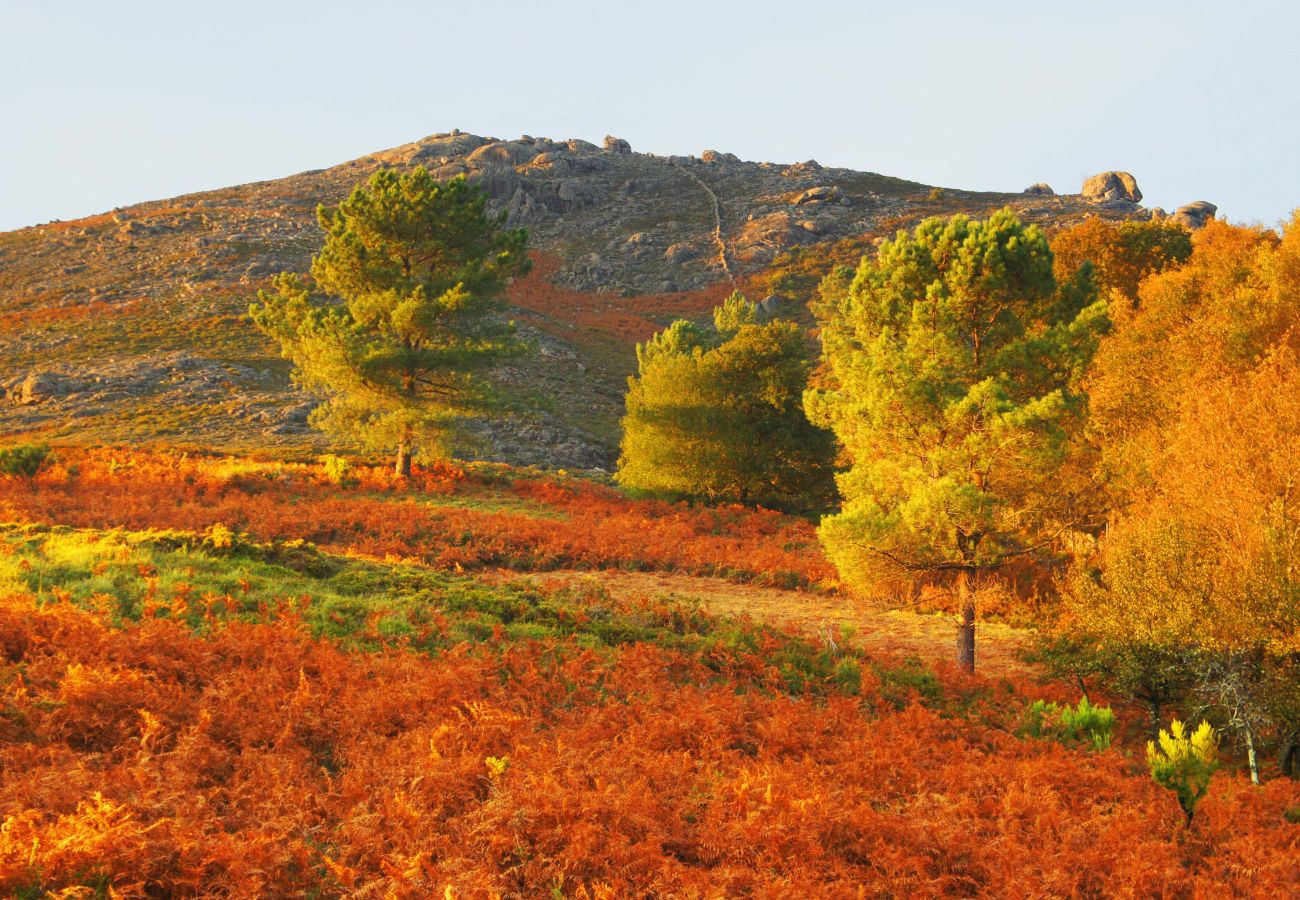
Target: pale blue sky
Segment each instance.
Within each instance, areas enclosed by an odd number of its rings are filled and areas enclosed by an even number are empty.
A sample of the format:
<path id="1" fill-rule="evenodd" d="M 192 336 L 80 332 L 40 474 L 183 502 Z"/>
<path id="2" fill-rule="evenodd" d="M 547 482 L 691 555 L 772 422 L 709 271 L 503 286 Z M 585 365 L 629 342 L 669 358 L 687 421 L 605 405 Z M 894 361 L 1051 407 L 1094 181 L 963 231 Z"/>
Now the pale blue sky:
<path id="1" fill-rule="evenodd" d="M 1083 176 L 1114 167 L 1134 172 L 1150 204 L 1171 208 L 1198 199 L 1213 200 L 1231 220 L 1276 223 L 1300 202 L 1300 4 L 1278 0 L 1036 3 L 956 2 L 583 2 L 369 2 L 0 0 L 0 69 L 4 106 L 0 127 L 0 230 L 94 213 L 113 207 L 327 166 L 454 127 L 492 136 L 625 137 L 637 150 L 680 155 L 712 148 L 755 160 L 822 162 L 969 189 L 1014 190 L 1045 180 L 1061 192 L 1077 191 Z"/>

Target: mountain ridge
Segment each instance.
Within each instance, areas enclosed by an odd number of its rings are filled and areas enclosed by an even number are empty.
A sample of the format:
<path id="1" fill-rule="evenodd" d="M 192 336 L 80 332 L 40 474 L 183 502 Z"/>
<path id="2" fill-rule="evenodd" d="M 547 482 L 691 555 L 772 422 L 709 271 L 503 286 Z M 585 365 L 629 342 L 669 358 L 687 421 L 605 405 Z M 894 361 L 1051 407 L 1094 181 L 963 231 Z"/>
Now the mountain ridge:
<path id="1" fill-rule="evenodd" d="M 470 456 L 572 468 L 610 468 L 614 458 L 624 382 L 634 365 L 633 345 L 677 317 L 701 317 L 732 288 L 763 290 L 763 273 L 784 259 L 842 244 L 856 251 L 929 215 L 962 212 L 979 216 L 1008 205 L 1024 218 L 1054 228 L 1095 214 L 1114 219 L 1152 215 L 1131 200 L 1036 193 L 1010 194 L 939 188 L 875 173 L 821 166 L 813 160 L 790 164 L 742 161 L 733 154 L 705 151 L 698 157 L 638 153 L 617 137 L 603 143 L 530 137 L 502 140 L 451 130 L 323 169 L 137 204 L 92 216 L 0 233 L 0 428 L 5 432 L 73 442 L 157 442 L 302 453 L 319 452 L 327 445 L 305 425 L 313 400 L 290 385 L 288 365 L 244 317 L 248 302 L 275 272 L 306 270 L 322 239 L 314 217 L 318 203 L 335 203 L 377 169 L 423 166 L 442 179 L 463 175 L 485 187 L 491 208 L 529 230 L 537 271 L 511 288 L 512 313 L 541 351 L 504 378 L 553 399 L 551 407 L 529 417 L 471 425 Z M 789 297 L 784 313 L 798 315 L 802 297 Z"/>

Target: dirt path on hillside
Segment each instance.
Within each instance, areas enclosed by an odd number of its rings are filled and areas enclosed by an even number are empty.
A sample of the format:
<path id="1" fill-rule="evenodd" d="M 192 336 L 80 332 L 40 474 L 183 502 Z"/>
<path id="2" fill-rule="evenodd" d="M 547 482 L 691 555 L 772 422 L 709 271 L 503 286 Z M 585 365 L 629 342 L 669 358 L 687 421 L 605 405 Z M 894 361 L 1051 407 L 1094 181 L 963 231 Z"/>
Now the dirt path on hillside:
<path id="1" fill-rule="evenodd" d="M 584 580 L 596 580 L 619 598 L 673 596 L 684 601 L 697 601 L 710 612 L 732 615 L 745 614 L 758 621 L 779 625 L 789 623 L 815 633 L 825 633 L 828 627 L 847 626 L 853 630 L 851 642 L 870 653 L 919 657 L 928 663 L 952 661 L 955 655 L 956 624 L 950 615 L 929 615 L 906 611 L 886 611 L 855 604 L 839 596 L 743 584 L 713 578 L 656 572 L 560 571 L 521 576 L 516 573 L 500 573 L 501 580 L 530 579 L 545 586 L 560 586 Z M 987 677 L 1033 675 L 1035 670 L 1018 656 L 1029 644 L 1029 633 L 1000 623 L 980 623 L 977 639 L 977 671 Z"/>

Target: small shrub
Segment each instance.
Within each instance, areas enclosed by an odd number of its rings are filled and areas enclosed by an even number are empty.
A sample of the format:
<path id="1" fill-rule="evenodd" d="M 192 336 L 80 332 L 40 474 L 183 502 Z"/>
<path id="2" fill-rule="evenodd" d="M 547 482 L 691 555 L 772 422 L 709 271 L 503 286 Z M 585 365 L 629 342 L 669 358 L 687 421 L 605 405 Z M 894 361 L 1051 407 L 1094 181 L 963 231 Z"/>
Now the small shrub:
<path id="1" fill-rule="evenodd" d="M 1086 698 L 1081 698 L 1076 707 L 1061 707 L 1055 703 L 1038 700 L 1030 704 L 1026 711 L 1018 733 L 1022 736 L 1053 739 L 1071 746 L 1088 745 L 1099 751 L 1107 749 L 1111 744 L 1115 722 L 1114 712 L 1108 707 L 1093 706 Z"/>
<path id="2" fill-rule="evenodd" d="M 1293 824 L 1300 824 L 1300 804 L 1295 804 L 1285 810 L 1284 817 L 1287 821 Z"/>
<path id="3" fill-rule="evenodd" d="M 1093 706 L 1086 698 L 1081 698 L 1076 708 L 1065 707 L 1060 711 L 1059 722 L 1062 730 L 1069 741 L 1081 743 L 1086 742 L 1099 751 L 1107 749 L 1111 744 L 1115 722 L 1114 712 L 1108 707 Z"/>
<path id="4" fill-rule="evenodd" d="M 204 531 L 203 544 L 215 550 L 233 550 L 238 540 L 237 533 L 220 522 L 211 525 Z"/>
<path id="5" fill-rule="evenodd" d="M 26 479 L 33 479 L 48 463 L 51 451 L 49 445 L 20 445 L 0 450 L 0 475 Z"/>
<path id="6" fill-rule="evenodd" d="M 1206 793 L 1212 776 L 1218 765 L 1216 757 L 1218 740 L 1212 725 L 1203 721 L 1196 731 L 1188 736 L 1184 723 L 1174 719 L 1168 731 L 1160 730 L 1158 745 L 1156 741 L 1148 741 L 1147 752 L 1148 765 L 1154 781 L 1175 793 L 1190 825 L 1196 806 Z"/>
<path id="7" fill-rule="evenodd" d="M 352 466 L 349 460 L 333 454 L 322 456 L 321 461 L 325 478 L 329 483 L 340 486 L 351 486 L 356 484 L 357 480 L 352 473 Z"/>

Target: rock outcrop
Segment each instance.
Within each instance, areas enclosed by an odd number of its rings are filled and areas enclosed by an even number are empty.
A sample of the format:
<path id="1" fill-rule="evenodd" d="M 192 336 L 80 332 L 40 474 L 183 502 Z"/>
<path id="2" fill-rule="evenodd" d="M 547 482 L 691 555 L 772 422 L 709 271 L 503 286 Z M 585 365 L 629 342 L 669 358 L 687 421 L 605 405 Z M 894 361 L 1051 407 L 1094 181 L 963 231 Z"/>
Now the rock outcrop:
<path id="1" fill-rule="evenodd" d="M 1027 195 L 1050 196 L 1055 196 L 1055 191 L 1047 183 L 1040 182 L 1029 186 L 1022 192 Z"/>
<path id="2" fill-rule="evenodd" d="M 1210 219 L 1215 217 L 1218 209 L 1216 205 L 1207 201 L 1197 201 L 1177 208 L 1172 216 L 1172 220 L 1191 230 L 1197 230 L 1204 227 Z"/>
<path id="3" fill-rule="evenodd" d="M 1084 181 L 1081 192 L 1084 197 L 1099 200 L 1123 200 L 1137 203 L 1141 201 L 1143 196 L 1133 175 L 1127 172 L 1117 171 L 1110 171 L 1097 174 Z"/>

